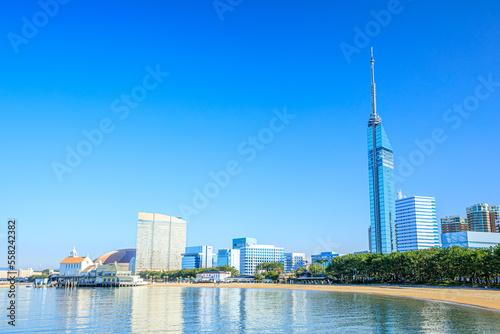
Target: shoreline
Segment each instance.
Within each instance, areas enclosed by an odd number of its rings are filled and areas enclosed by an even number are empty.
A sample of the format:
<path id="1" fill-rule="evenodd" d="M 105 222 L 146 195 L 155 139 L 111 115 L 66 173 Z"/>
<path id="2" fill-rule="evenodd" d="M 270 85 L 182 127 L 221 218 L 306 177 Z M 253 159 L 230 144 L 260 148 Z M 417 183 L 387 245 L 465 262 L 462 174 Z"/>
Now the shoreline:
<path id="1" fill-rule="evenodd" d="M 333 292 L 361 293 L 382 295 L 411 298 L 436 301 L 450 303 L 463 306 L 469 306 L 482 308 L 490 310 L 500 311 L 500 290 L 467 288 L 443 287 L 426 287 L 387 286 L 339 285 L 313 285 L 291 284 L 251 283 L 223 283 L 217 286 L 212 283 L 184 284 L 179 283 L 155 283 L 147 287 L 192 287 L 215 288 L 251 288 L 270 289 L 303 290 Z"/>

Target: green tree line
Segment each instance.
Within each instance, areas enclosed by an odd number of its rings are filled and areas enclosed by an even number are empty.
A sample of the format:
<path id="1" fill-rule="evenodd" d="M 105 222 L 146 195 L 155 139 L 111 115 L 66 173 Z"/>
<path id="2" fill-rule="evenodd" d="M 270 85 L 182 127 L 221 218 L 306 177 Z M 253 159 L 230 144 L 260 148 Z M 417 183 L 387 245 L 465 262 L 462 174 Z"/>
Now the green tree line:
<path id="1" fill-rule="evenodd" d="M 326 272 L 330 277 L 346 283 L 378 283 L 382 282 L 403 284 L 407 283 L 424 284 L 443 284 L 498 285 L 500 273 L 500 245 L 488 248 L 472 249 L 455 246 L 443 249 L 439 248 L 433 248 L 415 251 L 397 252 L 386 254 L 371 253 L 357 254 L 351 254 L 335 258 L 327 265 Z"/>
<path id="2" fill-rule="evenodd" d="M 277 262 L 264 262 L 257 265 L 256 270 L 255 279 L 258 281 L 262 280 L 262 275 L 257 272 L 259 271 L 263 271 L 263 275 L 266 279 L 270 279 L 274 281 L 278 280 L 281 272 L 282 274 L 284 271 L 284 267 L 283 263 Z"/>
<path id="3" fill-rule="evenodd" d="M 204 268 L 186 269 L 171 271 L 141 271 L 139 274 L 141 278 L 154 281 L 162 281 L 166 280 L 170 281 L 175 280 L 189 278 L 196 278 L 196 274 L 208 271 L 230 271 L 232 276 L 239 275 L 239 271 L 232 267 L 225 265 L 212 268 Z"/>

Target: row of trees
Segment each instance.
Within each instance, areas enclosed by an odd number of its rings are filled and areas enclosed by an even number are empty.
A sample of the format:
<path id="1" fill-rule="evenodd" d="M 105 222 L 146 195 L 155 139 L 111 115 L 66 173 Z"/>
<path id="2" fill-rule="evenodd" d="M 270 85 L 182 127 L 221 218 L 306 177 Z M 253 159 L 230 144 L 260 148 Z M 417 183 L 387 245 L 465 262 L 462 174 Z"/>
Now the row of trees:
<path id="1" fill-rule="evenodd" d="M 284 267 L 283 263 L 277 262 L 264 262 L 257 265 L 256 269 L 257 273 L 255 275 L 255 279 L 258 281 L 262 280 L 263 276 L 267 279 L 275 280 L 279 280 L 280 274 L 284 272 Z M 258 272 L 258 271 L 262 271 L 262 275 Z"/>
<path id="2" fill-rule="evenodd" d="M 139 272 L 139 275 L 144 279 L 155 281 L 169 281 L 181 279 L 191 278 L 195 278 L 197 274 L 208 271 L 231 271 L 232 276 L 239 275 L 239 271 L 232 267 L 225 265 L 212 268 L 205 268 L 185 269 L 173 271 L 150 271 L 148 270 Z"/>
<path id="3" fill-rule="evenodd" d="M 488 285 L 499 284 L 500 268 L 500 244 L 495 247 L 476 249 L 471 249 L 456 246 L 444 249 L 436 248 L 415 251 L 397 252 L 382 255 L 377 253 L 351 254 L 335 258 L 327 265 L 326 274 L 343 282 L 382 282 L 401 283 L 474 284 L 481 284 Z"/>

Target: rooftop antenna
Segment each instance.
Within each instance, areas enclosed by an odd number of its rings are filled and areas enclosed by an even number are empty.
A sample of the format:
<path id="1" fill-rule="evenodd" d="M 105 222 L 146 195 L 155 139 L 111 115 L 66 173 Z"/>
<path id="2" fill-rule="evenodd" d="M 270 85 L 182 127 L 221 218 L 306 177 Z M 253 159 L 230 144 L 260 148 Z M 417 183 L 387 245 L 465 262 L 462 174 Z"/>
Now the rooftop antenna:
<path id="1" fill-rule="evenodd" d="M 397 192 L 397 199 L 403 199 L 403 195 L 401 190 L 400 188 Z"/>
<path id="2" fill-rule="evenodd" d="M 372 76 L 371 87 L 372 107 L 372 117 L 376 117 L 377 116 L 376 107 L 376 87 L 374 79 L 374 62 L 373 51 L 373 47 L 371 47 L 371 61 L 370 59 L 371 65 L 371 70 Z"/>

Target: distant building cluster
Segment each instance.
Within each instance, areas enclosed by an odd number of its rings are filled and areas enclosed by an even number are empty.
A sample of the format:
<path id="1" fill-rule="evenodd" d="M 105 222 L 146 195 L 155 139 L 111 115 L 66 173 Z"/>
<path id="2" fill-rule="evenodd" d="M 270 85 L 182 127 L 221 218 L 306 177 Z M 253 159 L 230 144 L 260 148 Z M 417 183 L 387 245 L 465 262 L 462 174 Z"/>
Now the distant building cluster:
<path id="1" fill-rule="evenodd" d="M 446 233 L 452 233 L 457 232 L 468 231 L 468 227 L 467 218 L 463 218 L 459 216 L 448 216 L 450 217 L 441 218 L 441 229 L 443 234 Z"/>
<path id="2" fill-rule="evenodd" d="M 472 248 L 486 248 L 500 244 L 500 206 L 493 206 L 483 203 L 478 203 L 466 208 L 467 219 L 457 215 L 441 218 L 441 229 L 442 233 L 441 238 L 442 248 L 448 247 L 457 246 Z"/>
<path id="3" fill-rule="evenodd" d="M 173 271 L 182 269 L 213 268 L 220 266 L 227 266 L 232 267 L 240 272 L 240 276 L 230 278 L 236 281 L 241 280 L 247 280 L 255 275 L 258 265 L 265 262 L 278 262 L 283 264 L 285 273 L 289 273 L 300 268 L 306 268 L 308 264 L 305 253 L 290 252 L 285 254 L 285 248 L 272 245 L 258 244 L 256 238 L 246 237 L 232 239 L 231 248 L 220 249 L 216 252 L 212 246 L 206 245 L 186 247 L 186 222 L 180 218 L 154 213 L 139 212 L 137 224 L 137 242 L 136 249 L 123 249 L 107 253 L 93 260 L 88 256 L 78 256 L 75 247 L 70 254 L 60 262 L 60 267 L 56 285 L 75 284 L 82 286 L 98 286 L 137 285 L 142 283 L 137 274 L 142 271 Z M 228 271 L 208 271 L 199 275 L 198 280 L 219 280 L 227 278 Z M 340 256 L 336 253 L 329 252 L 318 255 L 313 255 L 313 260 Z"/>
<path id="4" fill-rule="evenodd" d="M 284 248 L 276 247 L 273 245 L 258 245 L 256 238 L 237 238 L 232 240 L 232 249 L 219 249 L 216 257 L 212 252 L 212 246 L 205 246 L 187 247 L 182 259 L 183 269 L 202 268 L 207 268 L 226 265 L 230 266 L 236 269 L 243 275 L 253 275 L 257 266 L 261 263 L 266 262 L 279 262 L 285 265 L 285 259 Z M 214 259 L 210 262 L 204 262 L 204 259 Z"/>
<path id="5" fill-rule="evenodd" d="M 42 275 L 42 271 L 35 271 L 31 268 L 25 269 L 21 269 L 11 270 L 8 268 L 0 268 L 0 281 L 4 281 L 11 277 L 15 277 L 16 281 L 24 281 L 28 278 L 35 275 Z M 53 270 L 50 271 L 53 272 Z"/>
<path id="6" fill-rule="evenodd" d="M 79 257 L 74 247 L 69 256 L 61 261 L 55 283 L 60 285 L 105 286 L 139 285 L 144 283 L 137 274 L 142 271 L 170 271 L 183 269 L 210 268 L 229 266 L 239 271 L 240 276 L 231 276 L 231 272 L 214 270 L 201 273 L 196 276 L 197 281 L 218 281 L 222 280 L 243 281 L 251 281 L 260 263 L 268 262 L 278 262 L 283 264 L 285 273 L 295 272 L 300 268 L 308 269 L 308 264 L 305 253 L 288 252 L 282 247 L 259 244 L 255 238 L 246 237 L 232 239 L 231 248 L 219 249 L 216 253 L 211 245 L 186 246 L 186 221 L 179 218 L 160 214 L 139 212 L 138 216 L 137 229 L 137 248 L 112 251 L 92 260 L 88 255 Z M 405 197 L 400 190 L 394 202 L 395 234 L 389 233 L 378 240 L 372 229 L 378 227 L 377 223 L 370 226 L 370 250 L 410 251 L 440 246 L 435 197 L 417 196 Z M 500 243 L 500 211 L 498 206 L 490 206 L 486 204 L 476 204 L 466 209 L 467 217 L 451 216 L 441 219 L 441 241 L 442 247 L 458 246 L 472 248 L 490 247 Z M 311 263 L 318 263 L 324 266 L 341 255 L 332 251 L 311 255 Z M 395 239 L 396 247 L 392 247 L 393 241 L 387 241 L 387 235 Z M 386 245 L 380 248 L 382 240 Z M 392 213 L 388 212 L 388 217 L 392 217 Z M 362 251 L 354 254 L 370 252 Z"/>
<path id="7" fill-rule="evenodd" d="M 453 216 L 442 218 L 441 221 L 442 233 L 450 233 L 467 231 L 476 232 L 489 232 L 500 233 L 500 206 L 490 206 L 484 203 L 478 203 L 466 208 L 466 212 L 467 218 L 463 218 L 459 216 Z"/>

